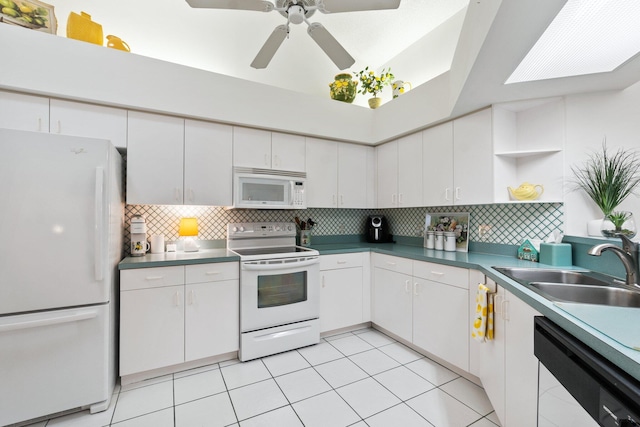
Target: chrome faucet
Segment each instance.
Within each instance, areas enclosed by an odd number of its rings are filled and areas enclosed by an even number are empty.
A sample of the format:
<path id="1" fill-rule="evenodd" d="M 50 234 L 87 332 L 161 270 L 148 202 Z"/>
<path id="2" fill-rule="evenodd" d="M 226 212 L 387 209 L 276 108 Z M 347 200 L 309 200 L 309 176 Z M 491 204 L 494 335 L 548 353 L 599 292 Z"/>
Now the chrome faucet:
<path id="1" fill-rule="evenodd" d="M 638 251 L 637 244 L 631 241 L 629 238 L 622 234 L 616 234 L 622 241 L 622 249 L 614 244 L 606 243 L 597 245 L 590 248 L 587 253 L 593 256 L 600 256 L 603 251 L 610 251 L 619 257 L 625 268 L 626 272 L 626 284 L 631 287 L 640 288 L 637 278 L 638 270 Z"/>

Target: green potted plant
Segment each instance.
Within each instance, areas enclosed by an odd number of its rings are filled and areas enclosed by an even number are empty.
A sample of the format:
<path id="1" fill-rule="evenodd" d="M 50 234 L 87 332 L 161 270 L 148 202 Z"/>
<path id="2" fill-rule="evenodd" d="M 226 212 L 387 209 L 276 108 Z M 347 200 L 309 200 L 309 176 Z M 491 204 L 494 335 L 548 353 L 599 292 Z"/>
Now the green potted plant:
<path id="1" fill-rule="evenodd" d="M 632 213 L 625 211 L 616 211 L 616 209 L 629 195 L 634 194 L 635 190 L 640 183 L 640 159 L 635 151 L 627 151 L 620 149 L 612 154 L 607 150 L 606 143 L 603 143 L 602 151 L 593 153 L 581 167 L 571 167 L 575 177 L 576 189 L 584 190 L 587 194 L 601 210 L 604 215 L 600 232 L 607 237 L 613 237 L 623 234 L 630 238 L 636 235 L 636 229 Z"/>
<path id="2" fill-rule="evenodd" d="M 360 88 L 357 93 L 365 94 L 369 93 L 373 94 L 373 98 L 370 98 L 368 101 L 370 108 L 374 109 L 380 106 L 381 102 L 381 98 L 377 98 L 377 93 L 381 91 L 386 86 L 390 84 L 394 78 L 390 68 L 382 70 L 381 74 L 378 77 L 372 70 L 368 70 L 368 65 L 365 69 L 355 73 L 360 82 Z"/>

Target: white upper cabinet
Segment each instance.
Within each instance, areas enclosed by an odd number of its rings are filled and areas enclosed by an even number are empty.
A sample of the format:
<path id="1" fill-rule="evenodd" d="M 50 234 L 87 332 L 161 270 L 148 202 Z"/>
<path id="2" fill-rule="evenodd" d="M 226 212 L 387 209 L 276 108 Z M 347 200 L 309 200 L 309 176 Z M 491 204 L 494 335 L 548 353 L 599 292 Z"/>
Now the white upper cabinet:
<path id="1" fill-rule="evenodd" d="M 0 91 L 0 128 L 14 129 L 19 130 L 42 132 L 49 132 L 49 98 L 10 92 Z"/>
<path id="2" fill-rule="evenodd" d="M 370 147 L 315 138 L 307 138 L 306 150 L 307 178 L 307 207 L 336 208 L 367 208 L 373 206 L 373 156 L 374 148 Z"/>
<path id="3" fill-rule="evenodd" d="M 238 166 L 265 169 L 274 169 L 301 172 L 305 172 L 305 137 L 297 135 L 292 135 L 242 127 L 234 127 L 233 134 L 233 165 Z"/>
<path id="4" fill-rule="evenodd" d="M 49 128 L 51 133 L 107 139 L 117 148 L 127 149 L 127 110 L 103 106 L 75 102 L 55 99 L 50 99 L 50 123 Z"/>
<path id="5" fill-rule="evenodd" d="M 334 141 L 315 138 L 306 138 L 307 176 L 306 186 L 307 204 L 308 207 L 333 208 L 337 207 L 338 169 L 338 143 Z"/>
<path id="6" fill-rule="evenodd" d="M 414 207 L 422 205 L 422 167 L 422 134 L 418 132 L 376 147 L 377 151 L 377 170 L 378 208 L 400 207 Z"/>
<path id="7" fill-rule="evenodd" d="M 232 202 L 232 143 L 233 134 L 231 126 L 201 121 L 185 120 L 184 151 L 184 195 L 183 200 L 185 205 L 231 206 Z"/>
<path id="8" fill-rule="evenodd" d="M 424 205 L 429 206 L 493 203 L 493 155 L 491 109 L 486 109 L 481 111 L 428 129 L 423 132 L 423 189 Z"/>
<path id="9" fill-rule="evenodd" d="M 183 204 L 184 120 L 180 118 L 130 111 L 129 116 L 127 162 L 127 184 L 126 198 L 128 204 L 151 204 L 168 205 Z"/>
<path id="10" fill-rule="evenodd" d="M 136 112 L 129 112 L 127 163 L 127 203 L 132 204 L 229 206 L 232 202 L 232 170 L 232 130 L 230 126 L 153 114 Z"/>
<path id="11" fill-rule="evenodd" d="M 493 165 L 492 118 L 491 109 L 486 109 L 453 121 L 454 148 L 453 177 L 454 188 L 453 190 L 454 204 L 480 204 L 493 202 Z"/>
<path id="12" fill-rule="evenodd" d="M 453 122 L 447 122 L 440 125 L 427 129 L 422 133 L 423 137 L 423 198 L 424 204 L 430 206 L 445 205 L 449 205 L 453 203 Z"/>

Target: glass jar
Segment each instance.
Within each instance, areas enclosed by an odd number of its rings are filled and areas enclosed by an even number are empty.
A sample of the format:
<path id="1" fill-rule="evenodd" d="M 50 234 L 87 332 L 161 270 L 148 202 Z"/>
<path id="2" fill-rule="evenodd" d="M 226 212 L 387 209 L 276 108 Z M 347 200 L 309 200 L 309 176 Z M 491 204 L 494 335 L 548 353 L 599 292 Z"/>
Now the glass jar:
<path id="1" fill-rule="evenodd" d="M 426 234 L 425 247 L 428 249 L 434 249 L 435 245 L 435 231 L 427 231 Z"/>
<path id="2" fill-rule="evenodd" d="M 434 245 L 436 250 L 443 250 L 444 248 L 444 232 L 440 231 L 436 231 L 435 234 L 435 243 Z"/>
<path id="3" fill-rule="evenodd" d="M 456 251 L 456 233 L 454 232 L 448 231 L 450 232 L 444 232 L 444 250 L 447 251 L 452 252 Z"/>
<path id="4" fill-rule="evenodd" d="M 604 217 L 601 227 L 601 232 L 604 237 L 616 237 L 619 235 L 623 235 L 631 239 L 636 235 L 637 229 L 632 212 L 626 211 L 616 211 Z"/>

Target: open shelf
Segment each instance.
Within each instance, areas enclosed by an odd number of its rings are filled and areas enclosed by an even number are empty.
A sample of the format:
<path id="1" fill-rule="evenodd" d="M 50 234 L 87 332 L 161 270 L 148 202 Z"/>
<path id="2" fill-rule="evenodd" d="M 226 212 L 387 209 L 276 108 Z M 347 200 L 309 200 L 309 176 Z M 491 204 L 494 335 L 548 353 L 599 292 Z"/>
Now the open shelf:
<path id="1" fill-rule="evenodd" d="M 535 156 L 542 155 L 553 154 L 562 151 L 561 149 L 541 149 L 539 150 L 520 150 L 510 151 L 496 152 L 495 155 L 498 156 L 512 158 L 519 158 Z"/>

